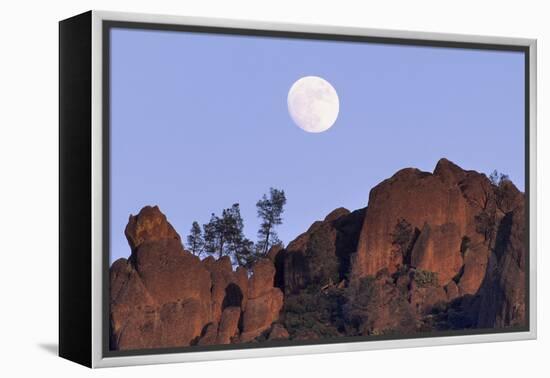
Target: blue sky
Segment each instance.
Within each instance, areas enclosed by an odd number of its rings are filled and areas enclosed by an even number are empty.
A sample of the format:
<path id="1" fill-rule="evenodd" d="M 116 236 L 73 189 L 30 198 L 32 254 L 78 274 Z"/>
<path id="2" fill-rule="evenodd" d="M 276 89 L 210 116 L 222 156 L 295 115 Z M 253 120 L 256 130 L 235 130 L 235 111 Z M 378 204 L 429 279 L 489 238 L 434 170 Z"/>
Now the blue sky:
<path id="1" fill-rule="evenodd" d="M 520 189 L 524 189 L 524 60 L 523 53 L 375 44 L 123 29 L 112 29 L 111 34 L 111 262 L 131 253 L 123 233 L 129 214 L 136 214 L 144 205 L 158 205 L 184 239 L 193 221 L 207 222 L 212 212 L 219 213 L 236 202 L 240 203 L 247 236 L 255 241 L 258 224 L 255 202 L 272 187 L 284 189 L 288 197 L 283 223 L 278 230 L 280 238 L 287 243 L 338 206 L 352 210 L 366 206 L 370 188 L 402 168 L 411 166 L 431 172 L 439 158 L 445 157 L 465 168 L 488 173 L 495 169 L 508 174 Z M 340 112 L 334 127 L 321 134 L 306 133 L 293 123 L 288 113 L 286 100 L 289 88 L 299 78 L 312 75 L 323 77 L 333 85 L 340 99 Z"/>

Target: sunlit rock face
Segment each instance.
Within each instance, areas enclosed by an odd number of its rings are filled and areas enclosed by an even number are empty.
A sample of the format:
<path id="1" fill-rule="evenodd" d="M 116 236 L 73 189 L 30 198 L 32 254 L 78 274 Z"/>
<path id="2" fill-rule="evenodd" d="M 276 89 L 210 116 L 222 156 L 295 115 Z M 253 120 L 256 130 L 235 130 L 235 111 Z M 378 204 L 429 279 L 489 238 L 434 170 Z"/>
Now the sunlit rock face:
<path id="1" fill-rule="evenodd" d="M 446 284 L 458 275 L 463 275 L 462 291 L 472 294 L 477 291 L 485 272 L 489 251 L 489 243 L 479 231 L 476 219 L 482 211 L 493 209 L 495 200 L 492 185 L 485 175 L 472 171 L 466 171 L 445 159 L 441 159 L 432 173 L 424 172 L 411 168 L 403 169 L 371 190 L 368 209 L 357 249 L 356 262 L 353 267 L 354 276 L 358 278 L 375 274 L 385 267 L 391 272 L 397 271 L 404 263 L 404 257 L 396 249 L 395 237 L 396 226 L 400 220 L 406 221 L 418 236 L 418 240 L 412 251 L 410 265 L 438 273 L 441 284 Z"/>
<path id="2" fill-rule="evenodd" d="M 200 259 L 185 250 L 179 235 L 158 207 L 145 206 L 137 215 L 130 216 L 125 232 L 129 244 L 130 258 L 115 260 L 110 269 L 110 347 L 116 350 L 292 340 L 314 340 L 330 337 L 390 334 L 402 335 L 426 332 L 483 328 L 521 327 L 526 325 L 526 227 L 524 195 L 509 181 L 494 184 L 482 173 L 464 170 L 446 159 L 440 159 L 432 173 L 410 168 L 401 170 L 371 190 L 368 207 L 354 211 L 337 208 L 286 245 L 272 247 L 266 256 L 257 260 L 249 269 L 233 266 L 229 257 Z"/>
<path id="3" fill-rule="evenodd" d="M 117 350 L 219 344 L 252 340 L 268 329 L 279 316 L 283 301 L 282 291 L 274 286 L 275 267 L 269 259 L 261 259 L 252 266 L 250 279 L 247 269 L 240 267 L 234 270 L 229 257 L 225 256 L 217 260 L 211 257 L 201 260 L 184 249 L 179 236 L 158 207 L 146 206 L 137 215 L 131 216 L 125 232 L 132 252 L 129 259 L 120 259 L 114 262 L 110 270 L 110 290 L 111 348 Z"/>
<path id="4" fill-rule="evenodd" d="M 200 259 L 185 251 L 178 235 L 157 207 L 144 207 L 137 216 L 131 216 L 125 231 L 132 253 L 128 260 L 120 259 L 111 266 L 111 299 L 110 303 L 111 323 L 111 344 L 114 349 L 133 349 L 188 345 L 196 338 L 200 336 L 205 324 L 211 321 L 212 315 L 210 274 Z"/>

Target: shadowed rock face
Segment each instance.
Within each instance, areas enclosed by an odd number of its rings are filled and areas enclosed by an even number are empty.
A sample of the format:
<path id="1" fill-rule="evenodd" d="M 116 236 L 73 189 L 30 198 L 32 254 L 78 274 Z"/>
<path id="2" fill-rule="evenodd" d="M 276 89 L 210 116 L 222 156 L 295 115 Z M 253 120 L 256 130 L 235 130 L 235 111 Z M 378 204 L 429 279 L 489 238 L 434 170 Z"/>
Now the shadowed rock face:
<path id="1" fill-rule="evenodd" d="M 479 327 L 485 328 L 513 326 L 520 326 L 525 325 L 526 318 L 525 297 L 526 292 L 525 261 L 526 250 L 525 245 L 525 216 L 523 206 L 518 206 L 506 215 L 501 222 L 499 233 L 496 243 L 496 247 L 490 256 L 486 275 L 479 292 L 480 298 L 480 306 L 478 320 Z"/>
<path id="2" fill-rule="evenodd" d="M 357 248 L 357 244 L 366 209 L 357 210 L 353 212 L 343 208 L 339 208 L 327 215 L 324 220 L 313 223 L 309 229 L 290 243 L 286 248 L 273 251 L 270 256 L 276 267 L 276 286 L 280 287 L 286 294 L 295 293 L 311 285 L 324 285 L 330 282 L 337 283 L 343 280 L 349 274 L 351 263 L 351 257 Z"/>
<path id="3" fill-rule="evenodd" d="M 202 261 L 203 265 L 210 274 L 211 284 L 210 290 L 211 296 L 210 296 L 212 316 L 212 321 L 216 323 L 220 322 L 223 310 L 228 307 L 241 307 L 244 311 L 248 299 L 247 295 L 248 287 L 248 278 L 246 269 L 240 268 L 234 271 L 229 257 L 225 256 L 217 260 L 212 257 L 208 257 Z"/>
<path id="4" fill-rule="evenodd" d="M 200 259 L 184 250 L 180 237 L 157 207 L 146 207 L 130 219 L 125 231 L 132 256 L 114 262 L 110 270 L 110 290 L 111 348 L 115 350 L 302 339 L 357 335 L 406 334 L 444 330 L 522 326 L 526 324 L 525 294 L 526 244 L 524 195 L 508 180 L 494 185 L 481 173 L 464 170 L 446 159 L 440 159 L 432 174 L 411 168 L 403 169 L 371 190 L 368 207 L 351 212 L 343 208 L 336 209 L 285 246 L 272 247 L 266 257 L 255 262 L 249 271 L 241 266 L 234 270 L 229 257 Z"/>

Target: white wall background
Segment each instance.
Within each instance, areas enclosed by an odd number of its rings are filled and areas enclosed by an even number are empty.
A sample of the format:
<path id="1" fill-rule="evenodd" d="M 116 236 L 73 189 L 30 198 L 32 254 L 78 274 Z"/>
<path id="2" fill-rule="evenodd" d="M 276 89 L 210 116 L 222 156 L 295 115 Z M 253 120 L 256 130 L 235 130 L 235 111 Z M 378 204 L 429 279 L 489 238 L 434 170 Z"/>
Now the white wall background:
<path id="1" fill-rule="evenodd" d="M 550 285 L 546 254 L 550 242 L 547 227 L 548 204 L 543 191 L 548 188 L 550 139 L 546 126 L 550 99 L 550 75 L 545 71 L 549 61 L 550 28 L 548 0 L 462 0 L 458 1 L 426 0 L 377 1 L 267 0 L 151 0 L 91 1 L 69 0 L 53 1 L 4 1 L 1 6 L 0 37 L 0 176 L 0 368 L 4 377 L 43 375 L 61 377 L 97 376 L 110 377 L 126 374 L 138 377 L 204 377 L 208 376 L 271 377 L 331 377 L 374 376 L 421 377 L 432 376 L 459 377 L 476 376 L 497 377 L 542 376 L 550 372 L 550 325 L 548 291 Z M 313 23 L 378 28 L 538 38 L 538 58 L 539 202 L 538 289 L 539 340 L 535 341 L 380 351 L 141 367 L 91 371 L 56 357 L 57 329 L 58 164 L 57 101 L 58 28 L 57 21 L 90 9 L 114 10 L 305 23 Z"/>

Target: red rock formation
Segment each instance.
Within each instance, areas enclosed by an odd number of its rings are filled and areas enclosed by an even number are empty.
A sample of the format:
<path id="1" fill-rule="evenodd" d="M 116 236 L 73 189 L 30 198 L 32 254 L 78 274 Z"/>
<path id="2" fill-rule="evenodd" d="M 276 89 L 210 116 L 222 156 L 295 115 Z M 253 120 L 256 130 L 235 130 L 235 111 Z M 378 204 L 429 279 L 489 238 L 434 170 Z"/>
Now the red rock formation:
<path id="1" fill-rule="evenodd" d="M 162 240 L 173 239 L 181 242 L 181 239 L 179 235 L 167 221 L 166 216 L 160 212 L 158 206 L 146 206 L 141 210 L 139 214 L 135 216 L 131 215 L 125 230 L 125 234 L 131 249 L 134 250 L 145 241 L 149 241 L 149 242 Z"/>
<path id="2" fill-rule="evenodd" d="M 241 307 L 244 311 L 248 298 L 248 279 L 246 269 L 240 268 L 234 271 L 229 257 L 225 256 L 216 261 L 213 257 L 209 257 L 203 260 L 203 266 L 210 272 L 211 282 L 212 282 L 211 291 L 212 321 L 219 323 L 221 318 L 222 312 L 226 307 L 233 306 Z"/>
<path id="3" fill-rule="evenodd" d="M 184 250 L 178 235 L 157 207 L 146 207 L 136 216 L 131 216 L 125 232 L 132 251 L 129 261 L 119 260 L 111 269 L 111 315 L 112 343 L 115 349 L 130 349 L 189 345 L 191 341 L 199 336 L 205 324 L 211 321 L 210 274 L 202 265 L 199 259 Z"/>
<path id="4" fill-rule="evenodd" d="M 444 288 L 445 291 L 447 296 L 447 301 L 449 302 L 459 297 L 459 291 L 458 287 L 455 282 L 452 279 Z"/>
<path id="5" fill-rule="evenodd" d="M 433 174 L 410 168 L 400 171 L 371 190 L 368 209 L 361 233 L 353 268 L 353 277 L 358 278 L 375 274 L 380 270 L 386 268 L 392 273 L 404 264 L 403 256 L 395 254 L 393 234 L 398 221 L 402 219 L 409 223 L 413 229 L 422 230 L 413 250 L 411 264 L 420 268 L 438 273 L 441 285 L 444 285 L 457 275 L 462 273 L 463 282 L 459 285 L 463 294 L 472 294 L 476 292 L 483 278 L 487 262 L 489 247 L 482 234 L 477 231 L 476 216 L 489 207 L 493 206 L 493 187 L 485 176 L 474 171 L 466 171 L 445 159 L 440 159 Z M 463 240 L 468 240 L 471 252 L 463 256 Z"/>
<path id="6" fill-rule="evenodd" d="M 154 332 L 158 325 L 155 318 L 155 310 L 158 306 L 143 284 L 139 276 L 131 264 L 125 259 L 118 259 L 111 267 L 110 281 L 111 315 L 111 344 L 114 349 L 123 349 L 151 347 L 155 345 L 156 339 Z M 148 324 L 151 326 L 140 332 L 139 327 L 144 324 Z"/>
<path id="7" fill-rule="evenodd" d="M 238 326 L 241 315 L 241 307 L 226 307 L 223 311 L 221 318 L 217 337 L 216 344 L 229 344 L 233 337 L 238 336 L 239 332 Z"/>
<path id="8" fill-rule="evenodd" d="M 285 327 L 283 325 L 275 323 L 271 328 L 269 335 L 268 340 L 285 340 L 289 338 L 289 334 Z"/>
<path id="9" fill-rule="evenodd" d="M 207 319 L 210 319 L 210 274 L 203 266 L 198 258 L 184 250 L 180 242 L 173 239 L 165 239 L 151 242 L 146 242 L 139 246 L 132 256 L 132 263 L 148 291 L 159 304 L 192 299 L 199 301 L 204 308 L 203 313 Z"/>
<path id="10" fill-rule="evenodd" d="M 437 176 L 414 169 L 403 169 L 371 190 L 368 209 L 358 246 L 356 263 L 354 267 L 354 276 L 360 277 L 376 274 L 380 269 L 387 268 L 393 273 L 401 265 L 403 261 L 392 261 L 392 251 L 393 245 L 392 234 L 398 221 L 403 218 L 415 228 L 420 229 L 427 223 L 432 226 L 439 226 L 450 222 L 457 226 L 459 234 L 465 235 L 466 227 L 466 202 L 459 189 L 456 185 L 452 186 L 442 180 Z"/>
<path id="11" fill-rule="evenodd" d="M 359 333 L 362 335 L 378 335 L 390 332 L 398 332 L 401 334 L 407 334 L 415 331 L 415 319 L 414 308 L 407 300 L 407 296 L 400 288 L 395 285 L 387 269 L 379 271 L 367 286 L 360 289 L 364 290 L 356 293 L 352 297 L 351 305 L 356 305 L 359 301 L 360 316 L 363 318 L 359 327 Z M 361 299 L 367 291 L 367 300 Z"/>
<path id="12" fill-rule="evenodd" d="M 201 345 L 230 343 L 232 338 L 239 335 L 239 322 L 244 311 L 243 327 L 246 332 L 244 339 L 251 340 L 269 327 L 277 318 L 282 305 L 282 292 L 273 286 L 275 268 L 270 260 L 261 260 L 254 267 L 254 272 L 249 282 L 247 270 L 241 267 L 234 271 L 228 256 L 217 260 L 209 258 L 202 261 L 183 249 L 179 236 L 157 207 L 144 207 L 137 216 L 131 216 L 125 232 L 132 251 L 130 259 L 119 259 L 111 266 L 110 303 L 111 325 L 111 344 L 114 349 L 128 349 L 185 346 L 197 342 Z"/>
<path id="13" fill-rule="evenodd" d="M 469 248 L 464 251 L 464 261 L 463 272 L 458 285 L 460 294 L 475 294 L 478 290 L 484 277 L 486 272 L 489 253 L 488 246 L 485 244 L 480 243 Z"/>
<path id="14" fill-rule="evenodd" d="M 273 287 L 275 273 L 275 269 L 272 262 L 267 259 L 261 259 L 252 266 L 252 275 L 249 280 L 248 297 L 248 301 L 243 316 L 243 328 L 240 340 L 243 342 L 248 342 L 255 338 L 270 327 L 273 322 L 277 320 L 283 304 L 283 292 L 278 288 Z"/>
<path id="15" fill-rule="evenodd" d="M 430 312 L 434 305 L 447 302 L 447 294 L 444 288 L 437 282 L 429 283 L 427 284 L 415 279 L 413 273 L 409 288 L 408 297 L 409 302 L 419 318 Z"/>
<path id="16" fill-rule="evenodd" d="M 285 294 L 295 293 L 311 284 L 324 285 L 331 281 L 337 283 L 350 271 L 351 257 L 357 247 L 357 242 L 366 210 L 362 209 L 350 213 L 348 209 L 338 208 L 327 215 L 323 221 L 314 222 L 307 231 L 289 243 L 286 248 L 271 254 L 271 258 L 277 268 L 275 284 L 284 290 Z"/>
<path id="17" fill-rule="evenodd" d="M 432 174 L 409 168 L 400 171 L 371 190 L 368 208 L 350 212 L 342 207 L 333 211 L 283 248 L 279 246 L 272 247 L 266 257 L 253 263 L 250 277 L 247 269 L 240 267 L 234 270 L 229 257 L 199 259 L 183 249 L 180 237 L 157 207 L 144 207 L 137 216 L 131 216 L 125 231 L 131 251 L 130 259 L 118 259 L 110 268 L 110 296 L 111 348 L 120 350 L 197 345 L 212 345 L 263 340 L 316 339 L 327 336 L 368 335 L 454 329 L 523 326 L 526 322 L 526 260 L 524 196 L 511 182 L 491 183 L 484 174 L 465 170 L 442 158 Z"/>
<path id="18" fill-rule="evenodd" d="M 523 200 L 519 199 L 517 206 L 504 217 L 499 228 L 499 234 L 496 241 L 497 245 L 490 257 L 486 275 L 479 293 L 481 299 L 478 314 L 478 327 L 483 328 L 518 326 L 526 326 L 526 298 L 528 294 L 526 290 L 526 246 L 525 213 L 522 204 Z"/>
<path id="19" fill-rule="evenodd" d="M 275 272 L 275 268 L 273 264 L 270 260 L 266 259 L 260 259 L 253 265 L 252 270 L 252 276 L 250 277 L 248 289 L 248 296 L 250 299 L 254 299 L 269 293 L 273 287 L 273 283 Z"/>
<path id="20" fill-rule="evenodd" d="M 439 282 L 443 285 L 447 283 L 458 274 L 463 264 L 460 248 L 462 239 L 457 226 L 453 223 L 448 223 L 437 226 L 431 226 L 427 223 L 425 223 L 419 236 L 414 245 L 411 257 L 411 265 L 419 269 L 437 273 Z"/>
<path id="21" fill-rule="evenodd" d="M 280 252 L 284 249 L 282 245 L 278 244 L 273 246 L 269 249 L 269 250 L 266 257 L 274 263 L 275 263 L 276 258 L 279 253 Z"/>

